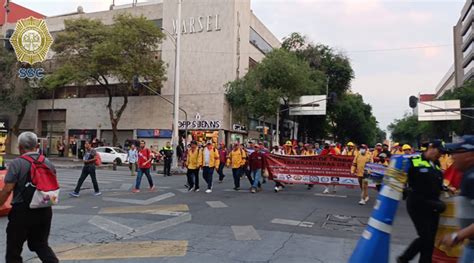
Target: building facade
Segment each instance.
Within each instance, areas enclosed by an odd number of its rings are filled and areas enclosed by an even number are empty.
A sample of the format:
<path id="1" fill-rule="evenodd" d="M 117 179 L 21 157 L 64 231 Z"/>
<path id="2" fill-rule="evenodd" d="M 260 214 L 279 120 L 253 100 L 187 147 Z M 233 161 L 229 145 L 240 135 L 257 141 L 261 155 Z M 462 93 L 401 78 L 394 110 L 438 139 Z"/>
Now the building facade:
<path id="1" fill-rule="evenodd" d="M 82 17 L 101 20 L 106 24 L 111 24 L 115 15 L 125 12 L 135 15 L 142 15 L 170 34 L 161 46 L 160 56 L 167 66 L 167 81 L 162 84 L 161 95 L 173 102 L 175 57 L 176 48 L 173 39 L 179 30 L 181 33 L 180 107 L 188 114 L 180 113 L 179 129 L 183 136 L 186 128 L 189 132 L 188 139 L 192 138 L 203 141 L 211 139 L 215 142 L 225 142 L 242 141 L 247 134 L 246 128 L 242 124 L 234 122 L 231 110 L 225 98 L 225 84 L 245 75 L 248 69 L 263 59 L 268 52 L 280 45 L 279 41 L 252 12 L 249 0 L 192 0 L 182 1 L 182 30 L 176 29 L 177 0 L 164 0 L 125 6 L 112 6 L 110 10 L 92 13 L 84 13 L 80 7 L 77 13 L 46 18 L 46 22 L 53 36 L 64 29 L 64 20 Z M 54 95 L 54 100 L 48 95 L 30 104 L 21 126 L 21 130 L 34 130 L 44 138 L 52 136 L 53 145 L 51 149 L 54 154 L 56 141 L 63 140 L 67 143 L 73 140 L 82 141 L 97 138 L 110 143 L 112 139 L 112 131 L 108 112 L 105 91 L 95 86 L 85 87 L 65 87 L 57 90 Z M 145 139 L 149 145 L 163 146 L 171 137 L 173 106 L 168 102 L 159 96 L 136 93 L 129 97 L 129 103 L 118 125 L 118 141 L 122 146 L 127 139 Z M 122 101 L 122 97 L 115 97 L 113 107 L 118 108 Z M 10 116 L 10 123 L 14 122 L 14 116 Z"/>
<path id="2" fill-rule="evenodd" d="M 461 86 L 467 81 L 474 79 L 474 34 L 473 23 L 474 19 L 473 0 L 467 0 L 461 11 L 460 16 L 456 24 L 453 28 L 454 64 L 443 77 L 436 88 L 436 98 L 440 98 L 445 92 Z"/>

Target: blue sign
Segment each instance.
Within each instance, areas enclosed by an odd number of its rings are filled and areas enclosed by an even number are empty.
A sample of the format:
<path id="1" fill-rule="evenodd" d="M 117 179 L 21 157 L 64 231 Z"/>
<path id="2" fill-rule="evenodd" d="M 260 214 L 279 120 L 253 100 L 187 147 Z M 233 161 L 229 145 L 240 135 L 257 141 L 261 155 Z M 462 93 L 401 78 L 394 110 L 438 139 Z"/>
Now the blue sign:
<path id="1" fill-rule="evenodd" d="M 172 138 L 172 130 L 162 129 L 138 129 L 137 132 L 137 137 L 140 138 Z"/>
<path id="2" fill-rule="evenodd" d="M 28 78 L 29 79 L 33 79 L 37 78 L 38 79 L 42 79 L 44 76 L 44 69 L 42 68 L 20 68 L 18 72 L 19 72 L 19 78 L 22 79 Z"/>

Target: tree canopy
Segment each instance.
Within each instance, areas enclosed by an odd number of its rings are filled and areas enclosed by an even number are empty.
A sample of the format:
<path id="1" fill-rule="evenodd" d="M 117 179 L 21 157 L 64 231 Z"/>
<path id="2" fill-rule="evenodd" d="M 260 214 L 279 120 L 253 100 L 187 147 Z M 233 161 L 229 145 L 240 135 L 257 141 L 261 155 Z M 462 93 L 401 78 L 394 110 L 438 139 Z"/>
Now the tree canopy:
<path id="1" fill-rule="evenodd" d="M 65 20 L 65 30 L 58 34 L 52 47 L 56 53 L 55 58 L 58 63 L 56 70 L 45 78 L 43 84 L 48 87 L 62 86 L 67 84 L 82 85 L 94 83 L 105 89 L 109 99 L 107 105 L 113 133 L 113 144 L 117 144 L 117 127 L 121 117 L 128 104 L 128 96 L 131 90 L 134 76 L 138 76 L 146 82 L 154 89 L 159 90 L 165 77 L 165 66 L 158 53 L 158 46 L 165 36 L 157 25 L 143 16 L 134 16 L 125 13 L 115 16 L 113 25 L 105 25 L 101 21 L 82 18 L 70 20 Z M 112 101 L 115 96 L 120 96 L 124 99 L 118 109 L 114 109 Z"/>
<path id="2" fill-rule="evenodd" d="M 414 144 L 419 144 L 432 139 L 441 139 L 449 141 L 454 133 L 459 136 L 470 134 L 474 131 L 474 116 L 473 111 L 462 111 L 462 113 L 471 117 L 461 116 L 461 121 L 423 121 L 419 122 L 416 115 L 405 115 L 402 119 L 398 119 L 389 125 L 392 139 L 396 141 L 401 141 Z M 469 108 L 474 107 L 474 81 L 466 82 L 464 85 L 446 93 L 440 97 L 440 100 L 461 100 L 461 108 Z"/>

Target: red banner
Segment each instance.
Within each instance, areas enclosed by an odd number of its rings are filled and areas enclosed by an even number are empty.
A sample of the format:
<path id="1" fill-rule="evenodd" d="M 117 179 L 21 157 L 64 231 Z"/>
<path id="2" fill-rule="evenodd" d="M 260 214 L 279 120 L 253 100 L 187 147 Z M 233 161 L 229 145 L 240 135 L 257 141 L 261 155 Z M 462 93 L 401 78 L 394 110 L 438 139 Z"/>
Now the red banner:
<path id="1" fill-rule="evenodd" d="M 350 174 L 352 163 L 354 157 L 348 156 L 289 156 L 269 154 L 266 159 L 267 163 L 267 167 L 270 177 L 275 181 L 297 184 L 317 184 L 350 185 L 352 186 L 359 185 L 357 177 Z"/>

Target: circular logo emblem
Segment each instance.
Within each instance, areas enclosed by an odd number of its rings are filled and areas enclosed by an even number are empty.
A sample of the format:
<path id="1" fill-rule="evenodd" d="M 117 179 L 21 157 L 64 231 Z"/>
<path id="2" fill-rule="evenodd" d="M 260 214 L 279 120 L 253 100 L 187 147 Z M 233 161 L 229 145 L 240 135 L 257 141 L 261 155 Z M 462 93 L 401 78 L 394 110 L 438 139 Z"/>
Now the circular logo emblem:
<path id="1" fill-rule="evenodd" d="M 19 20 L 16 25 L 15 31 L 10 39 L 10 41 L 15 50 L 18 61 L 27 63 L 32 65 L 33 64 L 44 61 L 49 50 L 53 42 L 53 39 L 49 32 L 44 20 L 31 17 Z"/>
<path id="2" fill-rule="evenodd" d="M 319 182 L 319 177 L 317 176 L 310 176 L 309 180 L 310 178 L 310 182 Z"/>

